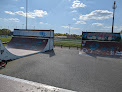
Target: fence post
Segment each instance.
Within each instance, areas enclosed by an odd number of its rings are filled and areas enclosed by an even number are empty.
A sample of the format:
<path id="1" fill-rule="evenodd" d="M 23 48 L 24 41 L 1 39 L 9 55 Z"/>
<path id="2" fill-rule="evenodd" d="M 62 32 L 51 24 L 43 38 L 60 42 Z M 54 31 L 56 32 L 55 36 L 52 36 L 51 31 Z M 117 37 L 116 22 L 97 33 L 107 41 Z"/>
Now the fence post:
<path id="1" fill-rule="evenodd" d="M 70 45 L 69 48 L 70 50 Z"/>
<path id="2" fill-rule="evenodd" d="M 77 49 L 78 51 L 78 47 L 77 45 Z"/>
<path id="3" fill-rule="evenodd" d="M 61 47 L 62 49 L 62 44 Z"/>

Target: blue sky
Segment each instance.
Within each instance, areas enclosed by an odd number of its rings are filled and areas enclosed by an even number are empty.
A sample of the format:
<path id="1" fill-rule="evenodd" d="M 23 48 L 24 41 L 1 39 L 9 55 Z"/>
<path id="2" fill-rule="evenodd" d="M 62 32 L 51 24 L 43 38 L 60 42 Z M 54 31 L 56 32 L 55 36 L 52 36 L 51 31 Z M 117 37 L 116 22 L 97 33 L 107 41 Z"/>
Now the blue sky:
<path id="1" fill-rule="evenodd" d="M 70 33 L 73 34 L 82 34 L 82 31 L 87 31 L 92 32 L 96 31 L 97 32 L 111 32 L 112 18 L 112 14 L 113 10 L 112 8 L 114 1 L 115 0 L 28 0 L 28 28 L 31 29 L 54 29 L 55 31 L 55 33 L 69 33 L 69 25 L 70 27 Z M 26 4 L 26 0 L 0 0 L 0 28 L 8 28 L 12 30 L 15 28 L 25 28 L 25 24 L 26 24 L 25 20 L 26 18 L 25 14 L 26 8 L 25 9 Z M 114 32 L 118 32 L 122 30 L 122 0 L 116 0 L 117 8 L 115 14 L 115 23 Z"/>

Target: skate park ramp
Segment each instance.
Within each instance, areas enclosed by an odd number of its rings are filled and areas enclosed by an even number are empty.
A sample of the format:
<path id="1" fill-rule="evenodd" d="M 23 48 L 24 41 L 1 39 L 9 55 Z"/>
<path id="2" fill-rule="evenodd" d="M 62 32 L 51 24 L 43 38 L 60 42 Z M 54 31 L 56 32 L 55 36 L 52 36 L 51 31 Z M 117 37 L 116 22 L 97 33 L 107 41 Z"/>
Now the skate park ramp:
<path id="1" fill-rule="evenodd" d="M 82 38 L 81 53 L 84 54 L 88 54 L 97 55 L 108 56 L 117 57 L 121 58 L 122 56 L 122 48 L 121 35 L 118 33 L 111 33 L 95 32 L 83 32 L 82 34 Z"/>
<path id="2" fill-rule="evenodd" d="M 12 37 L 11 41 L 4 47 L 1 41 L 0 42 L 0 61 L 5 60 L 11 60 L 19 58 L 30 55 L 41 52 L 46 52 L 44 51 L 52 50 L 53 48 L 53 38 L 54 30 L 26 30 L 28 31 L 20 29 L 15 29 L 13 35 L 14 33 L 14 37 Z"/>
<path id="3" fill-rule="evenodd" d="M 46 46 L 48 42 L 48 39 L 43 39 L 29 38 L 14 37 L 13 37 L 11 41 L 6 45 L 8 46 L 5 46 L 7 50 L 13 54 L 18 56 L 22 56 L 35 53 L 42 51 Z"/>

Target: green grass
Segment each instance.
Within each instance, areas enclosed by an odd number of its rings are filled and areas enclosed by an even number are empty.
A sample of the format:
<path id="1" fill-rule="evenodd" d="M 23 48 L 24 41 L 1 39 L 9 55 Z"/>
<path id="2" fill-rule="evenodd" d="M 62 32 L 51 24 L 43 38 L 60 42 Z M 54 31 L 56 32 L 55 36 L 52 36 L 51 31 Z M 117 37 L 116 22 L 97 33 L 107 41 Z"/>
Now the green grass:
<path id="1" fill-rule="evenodd" d="M 58 40 L 54 40 L 54 45 L 57 46 L 61 46 L 61 45 L 65 47 L 70 47 L 68 46 L 73 47 L 81 47 L 81 40 L 77 40 L 69 39 L 62 39 Z M 1 41 L 4 42 L 9 42 L 11 39 L 11 37 L 6 37 L 8 38 L 2 37 L 0 37 Z M 5 43 L 4 45 L 6 45 Z"/>
<path id="2" fill-rule="evenodd" d="M 11 37 L 6 37 L 8 38 L 2 37 L 0 37 L 1 41 L 4 42 L 9 42 L 11 39 Z"/>
<path id="3" fill-rule="evenodd" d="M 81 47 L 81 43 L 68 42 L 55 41 L 54 40 L 54 45 L 57 46 L 61 46 L 61 45 L 65 47 L 70 47 L 68 46 L 73 47 Z"/>
<path id="4" fill-rule="evenodd" d="M 81 40 L 73 39 L 53 39 L 56 41 L 61 41 L 66 42 L 64 41 L 69 42 L 79 42 L 80 44 Z"/>
<path id="5" fill-rule="evenodd" d="M 54 45 L 57 46 L 61 46 L 61 45 L 65 47 L 70 47 L 68 46 L 73 47 L 81 47 L 81 40 L 73 39 L 54 39 Z"/>

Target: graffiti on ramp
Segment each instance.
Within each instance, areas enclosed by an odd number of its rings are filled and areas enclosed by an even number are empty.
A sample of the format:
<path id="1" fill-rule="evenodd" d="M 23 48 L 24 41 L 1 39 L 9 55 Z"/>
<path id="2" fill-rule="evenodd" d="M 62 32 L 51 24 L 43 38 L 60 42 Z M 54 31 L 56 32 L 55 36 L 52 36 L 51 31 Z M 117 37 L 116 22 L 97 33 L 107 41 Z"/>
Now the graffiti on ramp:
<path id="1" fill-rule="evenodd" d="M 98 55 L 111 56 L 122 57 L 122 42 L 120 42 L 121 38 L 120 34 L 116 33 L 112 34 L 110 33 L 104 34 L 106 33 L 100 33 L 96 32 L 98 33 L 93 32 L 92 34 L 92 32 L 88 33 L 90 32 L 86 33 L 88 32 L 83 32 L 82 40 L 81 51 L 80 53 L 91 54 Z M 111 41 L 108 41 L 110 40 L 110 38 L 111 36 Z M 109 40 L 105 41 L 107 39 L 109 39 Z M 100 38 L 102 39 L 99 39 Z"/>

